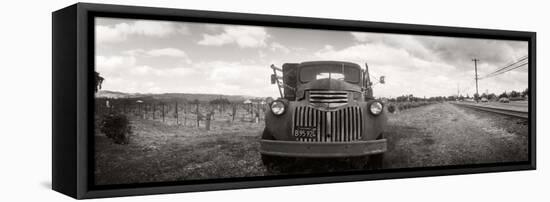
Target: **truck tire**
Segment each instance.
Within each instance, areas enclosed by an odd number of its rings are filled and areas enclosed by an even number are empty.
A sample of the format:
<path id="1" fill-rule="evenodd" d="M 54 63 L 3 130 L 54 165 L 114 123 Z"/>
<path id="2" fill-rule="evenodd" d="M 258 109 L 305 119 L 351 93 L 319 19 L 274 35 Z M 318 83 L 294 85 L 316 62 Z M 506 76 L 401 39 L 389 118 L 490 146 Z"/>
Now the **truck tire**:
<path id="1" fill-rule="evenodd" d="M 266 168 L 267 174 L 276 174 L 289 173 L 294 172 L 295 168 L 294 165 L 295 167 L 296 158 L 289 157 L 273 156 L 274 155 L 261 154 L 261 156 L 262 162 L 265 168 Z"/>
<path id="2" fill-rule="evenodd" d="M 269 132 L 267 129 L 268 128 L 264 128 L 264 129 L 262 133 L 262 138 L 260 139 L 269 140 L 274 140 L 274 138 Z"/>
<path id="3" fill-rule="evenodd" d="M 384 153 L 380 153 L 378 154 L 374 154 L 369 156 L 367 164 L 367 168 L 370 170 L 382 169 L 383 167 L 384 157 Z M 377 138 L 377 140 L 380 139 L 384 138 L 384 136 L 382 132 Z"/>
<path id="4" fill-rule="evenodd" d="M 270 155 L 262 154 L 261 155 L 261 159 L 263 164 L 266 168 L 268 172 L 273 171 L 275 167 L 276 163 L 276 157 Z"/>
<path id="5" fill-rule="evenodd" d="M 356 170 L 363 170 L 367 168 L 368 164 L 368 156 L 359 156 L 357 157 L 350 157 L 345 160 L 348 160 L 349 162 L 349 169 Z"/>
<path id="6" fill-rule="evenodd" d="M 279 173 L 280 171 L 279 167 L 282 162 L 283 164 L 281 157 L 273 156 L 271 155 L 261 154 L 261 157 L 262 163 L 265 167 L 268 173 L 273 174 Z M 274 140 L 274 138 L 269 132 L 267 129 L 268 128 L 264 128 L 261 139 L 268 140 Z"/>
<path id="7" fill-rule="evenodd" d="M 367 168 L 370 170 L 373 170 L 382 169 L 383 167 L 384 153 L 379 153 L 381 154 L 377 154 L 371 155 L 369 156 L 367 164 Z"/>

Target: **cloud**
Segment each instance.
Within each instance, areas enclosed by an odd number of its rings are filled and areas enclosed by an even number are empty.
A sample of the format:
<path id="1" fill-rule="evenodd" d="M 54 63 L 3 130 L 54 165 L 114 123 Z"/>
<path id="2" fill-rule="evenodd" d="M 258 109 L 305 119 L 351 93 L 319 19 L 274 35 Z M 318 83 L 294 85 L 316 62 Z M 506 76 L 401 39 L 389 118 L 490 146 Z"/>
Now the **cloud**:
<path id="1" fill-rule="evenodd" d="M 353 62 L 363 66 L 367 61 L 372 77 L 386 76 L 386 84 L 375 85 L 375 96 L 397 96 L 405 94 L 413 94 L 417 96 L 448 96 L 457 92 L 457 84 L 471 95 L 475 88 L 472 57 L 480 59 L 478 66 L 479 75 L 483 76 L 527 54 L 527 43 L 511 41 L 391 34 L 357 32 L 317 31 L 303 32 L 297 29 L 269 28 L 199 23 L 177 23 L 162 21 L 125 20 L 118 19 L 98 23 L 96 68 L 106 79 L 103 87 L 108 90 L 117 90 L 127 92 L 174 92 L 197 93 L 234 94 L 261 96 L 274 96 L 278 94 L 277 88 L 269 84 L 270 64 L 280 66 L 286 62 L 300 62 L 310 60 L 337 60 Z M 528 85 L 526 67 L 491 78 L 480 80 L 480 91 L 488 90 L 497 93 L 512 89 L 521 90 Z M 184 37 L 192 33 L 197 35 L 193 37 Z"/>
<path id="2" fill-rule="evenodd" d="M 184 25 L 180 25 L 178 29 L 177 30 L 178 33 L 182 35 L 191 35 L 191 31 L 189 27 Z"/>
<path id="3" fill-rule="evenodd" d="M 148 55 L 153 56 L 163 56 L 180 57 L 187 57 L 187 54 L 183 51 L 179 49 L 173 48 L 165 48 L 161 49 L 154 49 L 147 52 Z"/>
<path id="4" fill-rule="evenodd" d="M 198 43 L 199 45 L 214 46 L 220 46 L 230 44 L 235 44 L 242 48 L 251 48 L 264 47 L 267 45 L 266 41 L 270 36 L 263 27 L 243 26 L 223 26 L 222 33 L 216 34 L 203 34 L 201 39 Z"/>
<path id="5" fill-rule="evenodd" d="M 446 37 L 419 37 L 418 40 L 434 52 L 432 53 L 442 60 L 460 67 L 472 68 L 473 66 L 472 58 L 477 58 L 481 60 L 481 63 L 485 63 L 497 66 L 502 66 L 515 60 L 523 56 L 527 55 L 527 43 L 518 41 L 491 40 L 483 39 L 454 38 Z"/>
<path id="6" fill-rule="evenodd" d="M 166 93 L 171 92 L 194 93 L 228 94 L 262 96 L 271 96 L 276 92 L 276 88 L 270 85 L 269 78 L 269 68 L 263 65 L 259 65 L 251 63 L 237 62 L 216 61 L 202 62 L 180 66 L 168 67 L 155 66 L 142 64 L 143 57 L 147 55 L 170 56 L 181 56 L 179 51 L 167 51 L 164 49 L 155 49 L 155 51 L 146 51 L 137 49 L 130 52 L 135 55 L 99 56 L 96 57 L 96 70 L 106 79 L 103 84 L 103 89 L 120 91 L 132 93 L 138 92 L 143 93 Z"/>
<path id="7" fill-rule="evenodd" d="M 461 89 L 468 88 L 470 96 L 475 89 L 475 84 L 473 80 L 473 63 L 470 58 L 482 58 L 485 62 L 478 65 L 479 75 L 485 75 L 514 60 L 526 54 L 528 43 L 511 41 L 441 37 L 370 33 L 350 33 L 355 44 L 339 49 L 329 45 L 315 52 L 315 56 L 320 59 L 340 60 L 349 61 L 361 64 L 368 61 L 370 72 L 377 76 L 383 75 L 387 77 L 385 85 L 379 85 L 375 87 L 375 96 L 395 96 L 405 94 L 413 94 L 419 96 L 446 96 L 456 94 L 458 84 Z M 490 79 L 480 82 L 480 89 L 486 89 L 490 91 L 499 92 L 506 89 L 524 88 L 527 84 L 527 72 L 523 73 L 519 70 L 510 72 L 508 76 L 502 76 L 498 79 Z"/>
<path id="8" fill-rule="evenodd" d="M 187 26 L 180 23 L 176 23 L 163 21 L 143 20 L 136 20 L 132 22 L 123 23 L 119 23 L 114 25 L 96 25 L 95 29 L 96 33 L 96 41 L 100 43 L 113 43 L 125 41 L 129 36 L 134 35 L 141 35 L 151 37 L 160 38 L 172 35 L 178 33 L 184 35 L 189 35 L 190 31 Z"/>
<path id="9" fill-rule="evenodd" d="M 150 77 L 153 76 L 167 78 L 186 76 L 189 76 L 194 74 L 197 73 L 196 69 L 195 69 L 188 67 L 163 68 L 154 68 L 150 66 L 146 65 L 141 65 L 139 66 L 134 66 L 130 68 L 127 69 L 130 74 L 137 76 L 146 76 Z"/>
<path id="10" fill-rule="evenodd" d="M 288 54 L 290 51 L 290 49 L 283 45 L 277 42 L 272 42 L 270 45 L 270 49 L 273 51 L 280 51 L 286 54 Z"/>
<path id="11" fill-rule="evenodd" d="M 124 54 L 139 57 L 169 57 L 178 58 L 184 61 L 185 63 L 189 64 L 193 63 L 189 57 L 186 52 L 180 49 L 174 48 L 161 48 L 159 49 L 153 49 L 149 50 L 139 49 L 135 49 L 124 51 L 123 52 Z"/>
<path id="12" fill-rule="evenodd" d="M 368 63 L 372 79 L 384 75 L 386 76 L 386 84 L 380 84 L 375 87 L 375 96 L 393 96 L 407 94 L 412 94 L 420 96 L 428 96 L 447 95 L 450 88 L 455 89 L 456 85 L 453 80 L 447 78 L 456 70 L 453 66 L 434 60 L 428 60 L 414 55 L 402 48 L 396 48 L 386 44 L 378 43 L 371 44 L 363 43 L 340 49 L 336 49 L 328 44 L 320 50 L 315 53 L 316 57 L 323 60 L 333 60 L 354 62 L 363 66 L 366 61 Z"/>
<path id="13" fill-rule="evenodd" d="M 178 88 L 181 79 L 186 79 L 193 80 L 193 78 L 200 78 L 200 71 L 189 66 L 161 67 L 141 64 L 141 58 L 136 55 L 118 55 L 114 56 L 96 56 L 96 71 L 100 73 L 105 79 L 103 87 L 109 90 L 117 90 L 127 92 L 139 92 L 150 93 L 167 92 Z M 143 84 L 153 82 L 155 83 L 155 87 L 147 86 Z"/>
<path id="14" fill-rule="evenodd" d="M 153 75 L 160 75 L 161 73 L 161 71 L 154 69 L 153 68 L 149 66 L 144 65 L 142 66 L 138 66 L 131 68 L 129 72 L 133 74 L 143 76 L 155 74 Z"/>
<path id="15" fill-rule="evenodd" d="M 337 50 L 329 45 L 325 45 L 324 48 L 314 53 L 317 58 L 325 60 L 341 60 L 353 62 L 360 64 L 367 63 L 371 65 L 379 65 L 394 66 L 403 69 L 414 70 L 421 67 L 426 61 L 420 58 L 415 57 L 407 51 L 403 49 L 397 48 L 382 44 L 358 44 Z"/>
<path id="16" fill-rule="evenodd" d="M 432 54 L 432 51 L 421 41 L 417 39 L 423 36 L 406 35 L 392 34 L 372 33 L 360 32 L 350 32 L 355 41 L 360 42 L 363 44 L 377 44 L 387 46 L 406 51 L 408 54 L 425 59 L 433 60 L 437 58 Z"/>
<path id="17" fill-rule="evenodd" d="M 104 56 L 96 56 L 95 59 L 96 70 L 102 72 L 111 72 L 116 70 L 120 68 L 120 67 L 131 66 L 135 64 L 136 62 L 136 58 L 132 56 L 112 56 L 108 57 Z"/>
<path id="18" fill-rule="evenodd" d="M 242 95 L 263 96 L 272 96 L 277 94 L 277 87 L 270 85 L 270 69 L 266 66 L 262 64 L 246 62 L 235 62 L 221 61 L 213 61 L 200 63 L 193 65 L 195 69 L 200 70 L 204 78 L 194 86 L 201 87 L 194 90 L 200 90 L 206 93 L 208 93 Z"/>

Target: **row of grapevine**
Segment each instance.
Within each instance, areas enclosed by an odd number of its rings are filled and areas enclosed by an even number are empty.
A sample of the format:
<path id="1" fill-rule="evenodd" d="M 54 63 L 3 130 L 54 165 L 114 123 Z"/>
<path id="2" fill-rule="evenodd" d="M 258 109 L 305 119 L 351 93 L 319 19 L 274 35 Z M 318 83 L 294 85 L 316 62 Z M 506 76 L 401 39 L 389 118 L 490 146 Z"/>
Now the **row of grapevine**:
<path id="1" fill-rule="evenodd" d="M 436 103 L 432 101 L 420 101 L 418 102 L 390 102 L 386 105 L 388 105 L 388 111 L 392 112 L 396 111 L 397 112 L 406 110 L 410 109 L 424 106 Z"/>
<path id="2" fill-rule="evenodd" d="M 259 123 L 263 118 L 266 108 L 266 104 L 254 103 L 245 104 L 243 103 L 216 103 L 218 104 L 195 102 L 184 102 L 175 100 L 167 101 L 150 99 L 148 100 L 124 99 L 119 99 L 97 98 L 95 101 L 95 111 L 97 116 L 109 114 L 122 114 L 136 118 L 159 121 L 165 124 L 172 125 L 176 125 L 186 127 L 205 127 L 208 131 L 213 120 L 232 122 L 238 121 L 243 122 L 254 122 Z"/>

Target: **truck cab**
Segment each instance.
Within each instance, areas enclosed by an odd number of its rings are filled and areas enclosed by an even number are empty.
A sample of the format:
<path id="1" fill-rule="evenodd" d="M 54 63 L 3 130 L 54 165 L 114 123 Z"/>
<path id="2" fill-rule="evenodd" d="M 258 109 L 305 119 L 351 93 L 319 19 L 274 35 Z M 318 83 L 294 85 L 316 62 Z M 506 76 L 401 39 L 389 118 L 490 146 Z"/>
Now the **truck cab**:
<path id="1" fill-rule="evenodd" d="M 272 64 L 273 73 L 271 77 L 272 84 L 277 84 L 279 89 L 280 97 L 270 103 L 265 115 L 265 128 L 260 141 L 260 151 L 264 164 L 270 164 L 270 157 L 336 158 L 342 157 L 379 156 L 387 151 L 386 140 L 383 135 L 387 120 L 386 111 L 383 103 L 373 97 L 373 83 L 370 78 L 367 64 L 363 70 L 358 64 L 339 61 L 312 61 L 299 63 L 284 63 L 281 69 Z M 380 77 L 377 82 L 384 83 L 384 77 Z M 280 71 L 282 76 L 277 75 Z"/>

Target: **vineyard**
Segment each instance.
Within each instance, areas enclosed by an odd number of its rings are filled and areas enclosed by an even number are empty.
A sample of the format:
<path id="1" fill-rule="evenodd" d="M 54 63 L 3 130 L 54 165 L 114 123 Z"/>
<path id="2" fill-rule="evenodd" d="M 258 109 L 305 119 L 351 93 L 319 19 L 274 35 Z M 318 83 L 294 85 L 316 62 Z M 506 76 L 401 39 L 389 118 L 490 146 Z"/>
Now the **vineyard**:
<path id="1" fill-rule="evenodd" d="M 388 107 L 388 111 L 392 113 L 397 113 L 401 111 L 405 111 L 406 110 L 415 108 L 429 105 L 437 103 L 439 103 L 440 102 L 430 101 L 425 101 L 411 102 L 407 101 L 405 102 L 391 101 L 393 102 L 388 102 L 387 107 Z"/>
<path id="2" fill-rule="evenodd" d="M 264 100 L 251 100 L 247 103 L 230 102 L 229 100 L 222 98 L 215 99 L 210 101 L 202 101 L 196 100 L 190 101 L 183 99 L 166 99 L 144 98 L 121 98 L 117 99 L 107 98 L 96 98 L 95 107 L 96 123 L 99 124 L 104 116 L 111 114 L 122 114 L 132 119 L 140 119 L 157 121 L 167 125 L 201 128 L 211 130 L 213 121 L 230 123 L 235 122 L 253 122 L 257 123 L 263 120 L 263 114 L 267 108 Z"/>
<path id="3" fill-rule="evenodd" d="M 105 120 L 114 114 L 121 115 L 127 118 L 132 131 L 127 144 L 120 144 L 112 140 L 100 130 L 96 130 L 95 143 L 95 180 L 97 184 L 110 184 L 152 182 L 201 179 L 215 177 L 219 178 L 253 176 L 264 175 L 265 171 L 262 165 L 257 151 L 260 133 L 264 127 L 263 115 L 266 105 L 260 100 L 248 100 L 251 102 L 231 102 L 221 98 L 208 101 L 189 101 L 181 99 L 127 98 L 118 99 L 104 98 L 96 98 L 96 128 L 101 128 Z"/>

